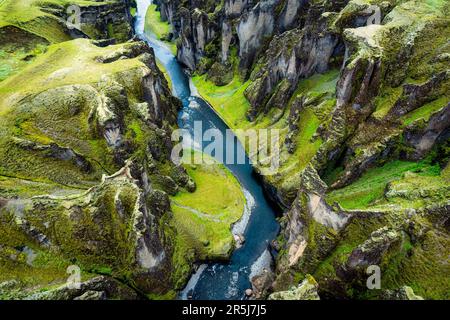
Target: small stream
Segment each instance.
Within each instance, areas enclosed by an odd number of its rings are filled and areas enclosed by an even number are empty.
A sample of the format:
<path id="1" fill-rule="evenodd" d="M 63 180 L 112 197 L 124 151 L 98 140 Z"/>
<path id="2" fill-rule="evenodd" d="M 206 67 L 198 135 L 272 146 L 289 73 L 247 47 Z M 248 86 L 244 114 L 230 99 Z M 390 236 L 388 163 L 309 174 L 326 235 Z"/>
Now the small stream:
<path id="1" fill-rule="evenodd" d="M 279 226 L 275 218 L 275 210 L 263 193 L 263 188 L 255 175 L 250 161 L 246 158 L 246 164 L 226 164 L 226 166 L 235 176 L 239 180 L 247 200 L 246 212 L 240 222 L 234 226 L 235 232 L 244 233 L 245 241 L 242 247 L 234 251 L 229 262 L 203 264 L 191 278 L 185 289 L 180 294 L 180 299 L 217 300 L 239 300 L 245 298 L 245 290 L 251 288 L 250 278 L 258 273 L 270 263 L 270 254 L 268 250 L 268 245 L 276 236 L 279 230 Z M 195 95 L 195 89 L 182 67 L 166 45 L 151 34 L 144 33 L 145 14 L 152 0 L 137 0 L 138 8 L 136 18 L 135 31 L 139 38 L 147 42 L 154 50 L 156 57 L 165 68 L 172 81 L 173 95 L 181 100 L 183 106 L 179 113 L 178 120 L 179 127 L 188 130 L 194 140 L 194 121 L 201 121 L 203 132 L 211 128 L 218 129 L 224 134 L 228 127 L 209 105 L 202 99 Z M 196 148 L 201 150 L 211 142 L 194 141 Z M 244 147 L 235 139 L 235 145 L 236 151 Z"/>

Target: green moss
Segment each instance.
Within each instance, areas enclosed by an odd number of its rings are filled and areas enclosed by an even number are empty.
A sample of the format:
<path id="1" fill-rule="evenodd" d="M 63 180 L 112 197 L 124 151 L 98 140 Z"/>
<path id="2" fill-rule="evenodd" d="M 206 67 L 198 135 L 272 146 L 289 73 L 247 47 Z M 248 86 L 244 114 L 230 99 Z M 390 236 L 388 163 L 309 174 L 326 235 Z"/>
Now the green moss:
<path id="1" fill-rule="evenodd" d="M 44 250 L 40 247 L 31 239 L 26 236 L 14 221 L 14 216 L 3 209 L 0 212 L 0 242 L 3 246 L 0 246 L 0 283 L 4 281 L 14 280 L 18 281 L 18 286 L 4 292 L 0 291 L 0 300 L 19 298 L 36 291 L 45 289 L 57 285 L 64 284 L 69 276 L 66 272 L 68 266 L 73 264 L 58 253 L 50 250 Z M 33 251 L 34 258 L 30 260 L 26 253 L 20 249 L 26 247 Z M 91 276 L 82 271 L 82 280 Z"/>
<path id="2" fill-rule="evenodd" d="M 376 109 L 373 115 L 373 116 L 378 119 L 382 119 L 385 115 L 386 116 L 390 109 L 394 106 L 396 101 L 400 98 L 403 91 L 402 87 L 397 87 L 399 88 L 392 88 L 386 89 L 381 91 L 381 94 L 376 97 L 375 102 Z"/>
<path id="3" fill-rule="evenodd" d="M 0 121 L 2 129 L 0 133 L 1 159 L 0 174 L 7 177 L 33 181 L 32 188 L 36 190 L 37 182 L 41 182 L 40 187 L 48 186 L 52 190 L 52 183 L 79 188 L 89 188 L 98 182 L 104 173 L 111 174 L 118 170 L 112 150 L 107 145 L 105 140 L 88 120 L 91 112 L 96 106 L 97 100 L 96 95 L 98 83 L 104 75 L 108 75 L 123 85 L 127 93 L 129 104 L 142 99 L 140 79 L 145 65 L 137 59 L 122 59 L 109 63 L 101 63 L 97 57 L 114 54 L 130 44 L 112 46 L 101 48 L 95 46 L 85 39 L 79 39 L 51 46 L 47 52 L 36 59 L 36 61 L 17 74 L 0 83 L 0 92 L 3 98 L 0 102 Z M 84 172 L 71 161 L 63 161 L 47 156 L 47 153 L 21 148 L 13 137 L 23 139 L 47 146 L 53 143 L 70 148 L 82 156 L 91 164 L 92 170 Z M 137 120 L 137 115 L 133 115 L 126 107 L 121 111 L 128 126 L 124 127 L 124 134 L 127 141 L 137 150 L 145 146 L 146 138 L 150 134 L 149 127 Z M 27 96 L 34 97 L 28 103 Z M 14 189 L 23 190 L 26 186 Z"/>
<path id="4" fill-rule="evenodd" d="M 334 93 L 336 84 L 339 74 L 339 70 L 333 69 L 323 74 L 318 74 L 300 81 L 298 87 L 285 110 L 289 110 L 292 100 L 299 95 L 307 96 L 307 101 L 315 101 L 301 110 L 298 124 L 299 128 L 298 133 L 295 137 L 296 148 L 293 154 L 289 153 L 285 148 L 281 148 L 280 167 L 277 175 L 267 176 L 267 181 L 281 189 L 285 194 L 295 198 L 299 182 L 298 175 L 305 167 L 313 157 L 322 143 L 321 138 L 313 139 L 318 127 L 324 122 L 328 120 L 330 112 L 335 103 Z M 247 121 L 246 114 L 250 107 L 249 103 L 243 94 L 251 80 L 242 83 L 236 71 L 232 82 L 224 86 L 217 86 L 206 80 L 208 76 L 197 76 L 193 78 L 194 83 L 202 97 L 207 100 L 223 120 L 232 128 L 249 153 L 248 140 L 236 129 L 278 129 L 280 133 L 280 146 L 283 146 L 288 130 L 288 119 L 289 113 L 275 108 L 270 109 L 267 114 L 262 114 L 253 122 Z M 256 156 L 251 153 L 251 157 Z"/>
<path id="5" fill-rule="evenodd" d="M 155 35 L 156 39 L 162 40 L 166 43 L 173 54 L 176 55 L 177 50 L 176 45 L 174 42 L 165 41 L 169 33 L 171 32 L 172 28 L 170 24 L 161 20 L 161 15 L 159 11 L 157 11 L 157 6 L 154 4 L 150 5 L 146 14 L 145 21 L 145 32 Z"/>
<path id="6" fill-rule="evenodd" d="M 4 97 L 0 103 L 0 114 L 4 114 L 7 105 L 10 105 L 28 95 L 51 88 L 72 84 L 85 84 L 97 82 L 101 79 L 102 75 L 116 73 L 125 71 L 144 65 L 137 59 L 122 59 L 109 63 L 101 63 L 96 58 L 100 56 L 106 56 L 121 48 L 124 45 L 109 46 L 105 48 L 101 48 L 94 45 L 88 40 L 84 39 L 79 39 L 50 46 L 46 53 L 42 55 L 31 65 L 26 68 L 19 74 L 0 83 L 0 93 Z M 14 95 L 14 100 L 9 96 Z"/>
<path id="7" fill-rule="evenodd" d="M 3 0 L 0 4 L 0 28 L 7 26 L 15 26 L 44 38 L 50 42 L 55 43 L 70 40 L 70 36 L 64 32 L 60 22 L 56 16 L 41 10 L 42 2 L 41 0 L 29 0 L 25 1 L 9 0 Z M 67 6 L 75 4 L 82 7 L 89 6 L 97 6 L 106 4 L 108 2 L 102 2 L 83 0 L 45 0 L 46 4 L 61 6 L 67 7 Z"/>
<path id="8" fill-rule="evenodd" d="M 341 264 L 345 262 L 352 251 L 353 251 L 354 247 L 348 244 L 342 244 L 337 246 L 337 248 L 325 259 L 320 263 L 314 273 L 314 277 L 317 279 L 322 279 L 327 278 L 332 279 L 336 278 L 336 268 Z"/>
<path id="9" fill-rule="evenodd" d="M 334 94 L 336 87 L 337 82 L 339 78 L 340 73 L 339 69 L 332 69 L 323 74 L 316 74 L 306 79 L 300 80 L 299 84 L 295 93 L 293 96 L 294 97 L 299 94 L 309 92 L 313 94 L 328 93 Z"/>
<path id="10" fill-rule="evenodd" d="M 395 289 L 404 285 L 410 286 L 416 294 L 422 296 L 426 299 L 449 299 L 449 293 L 450 283 L 448 266 L 446 262 L 447 258 L 445 252 L 445 248 L 449 245 L 449 241 L 448 237 L 442 236 L 432 231 L 428 231 L 423 237 L 421 241 L 412 244 L 408 238 L 404 241 L 402 249 L 390 258 L 387 268 L 382 274 L 382 281 L 383 287 L 390 289 Z"/>
<path id="11" fill-rule="evenodd" d="M 177 292 L 173 290 L 168 292 L 167 293 L 162 295 L 152 294 L 147 295 L 147 297 L 151 300 L 160 300 L 164 301 L 169 300 L 175 300 L 177 297 Z"/>
<path id="12" fill-rule="evenodd" d="M 132 130 L 131 131 L 133 135 L 133 138 L 138 145 L 144 145 L 146 141 L 146 137 L 145 132 L 142 127 L 142 125 L 139 120 L 135 119 L 134 119 L 129 123 L 128 128 Z"/>
<path id="13" fill-rule="evenodd" d="M 45 52 L 48 42 L 44 39 L 14 27 L 7 27 L 3 28 L 0 28 L 0 81 L 2 81 L 8 77 L 16 73 L 34 61 L 36 57 Z"/>
<path id="14" fill-rule="evenodd" d="M 403 126 L 407 126 L 412 123 L 419 119 L 424 119 L 422 120 L 428 121 L 431 116 L 438 111 L 446 106 L 448 102 L 448 97 L 442 97 L 431 102 L 426 104 L 419 108 L 409 113 L 402 118 Z"/>
<path id="15" fill-rule="evenodd" d="M 320 124 L 320 121 L 311 108 L 304 108 L 300 113 L 299 132 L 296 138 L 296 144 L 297 146 L 293 154 L 289 156 L 288 160 L 282 163 L 280 170 L 280 173 L 288 177 L 293 177 L 292 173 L 296 172 L 297 173 L 303 170 L 318 150 L 322 142 L 320 138 L 316 139 L 312 139 Z"/>
<path id="16" fill-rule="evenodd" d="M 172 80 L 171 78 L 164 66 L 158 61 L 157 60 L 157 64 L 158 68 L 163 74 L 169 86 L 169 88 L 172 92 L 173 88 Z"/>

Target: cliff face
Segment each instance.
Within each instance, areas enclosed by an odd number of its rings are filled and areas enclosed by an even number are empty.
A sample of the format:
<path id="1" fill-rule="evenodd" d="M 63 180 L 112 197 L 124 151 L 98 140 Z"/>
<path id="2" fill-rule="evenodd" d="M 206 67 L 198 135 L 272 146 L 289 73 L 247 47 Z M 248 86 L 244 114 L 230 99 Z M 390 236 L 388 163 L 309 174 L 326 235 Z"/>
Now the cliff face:
<path id="1" fill-rule="evenodd" d="M 174 27 L 174 38 L 179 38 L 178 57 L 196 76 L 199 92 L 212 82 L 226 90 L 230 86 L 229 101 L 242 101 L 242 107 L 214 97 L 213 106 L 234 129 L 237 123 L 250 128 L 279 128 L 283 129 L 280 172 L 276 175 L 265 177 L 266 190 L 287 210 L 282 220 L 283 230 L 275 245 L 280 251 L 277 261 L 276 279 L 271 290 L 287 290 L 292 285 L 297 285 L 308 274 L 312 274 L 319 284 L 319 294 L 325 297 L 382 298 L 381 291 L 370 291 L 365 286 L 365 269 L 372 264 L 380 265 L 385 290 L 400 290 L 399 285 L 414 285 L 413 289 L 426 298 L 448 298 L 448 284 L 436 286 L 431 283 L 434 274 L 447 274 L 445 259 L 438 248 L 448 248 L 448 150 L 450 117 L 448 58 L 448 4 L 444 1 L 274 1 L 222 1 L 214 6 L 211 2 L 161 1 L 157 2 L 163 15 Z M 430 258 L 432 267 L 426 272 L 423 262 Z"/>
<path id="2" fill-rule="evenodd" d="M 183 169 L 170 161 L 172 145 L 170 137 L 176 122 L 179 103 L 171 94 L 166 80 L 157 67 L 153 51 L 143 42 L 130 42 L 114 45 L 85 38 L 58 42 L 56 38 L 46 38 L 47 28 L 35 29 L 35 19 L 23 24 L 12 25 L 13 19 L 3 19 L 3 30 L 15 30 L 1 33 L 13 47 L 27 46 L 27 39 L 33 39 L 42 50 L 27 61 L 26 68 L 17 68 L 0 83 L 0 107 L 2 111 L 0 137 L 0 298 L 58 299 L 89 299 L 138 298 L 147 295 L 166 295 L 184 281 L 176 272 L 183 266 L 173 264 L 176 236 L 168 194 L 181 187 L 191 190 L 196 186 Z M 94 1 L 89 7 L 84 0 L 82 11 L 82 29 L 90 29 L 97 39 L 109 38 L 117 26 L 120 35 L 116 41 L 129 39 L 131 29 L 128 2 L 120 1 L 99 6 Z M 60 1 L 61 5 L 42 8 L 39 19 L 46 19 L 45 25 L 49 26 L 68 3 Z M 80 271 L 81 286 L 75 288 L 65 281 L 76 269 Z M 69 38 L 75 35 L 62 28 L 58 32 Z M 7 6 L 20 5 L 20 1 L 3 4 Z"/>

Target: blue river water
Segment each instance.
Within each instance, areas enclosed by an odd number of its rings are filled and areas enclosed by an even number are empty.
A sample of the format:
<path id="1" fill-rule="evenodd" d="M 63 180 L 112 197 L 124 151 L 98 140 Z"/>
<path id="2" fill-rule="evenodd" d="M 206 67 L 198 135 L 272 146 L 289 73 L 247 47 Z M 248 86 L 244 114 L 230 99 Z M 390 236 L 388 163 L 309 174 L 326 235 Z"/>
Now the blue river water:
<path id="1" fill-rule="evenodd" d="M 180 299 L 217 300 L 237 300 L 245 298 L 245 290 L 251 288 L 250 276 L 255 275 L 262 266 L 266 265 L 270 257 L 268 246 L 269 242 L 274 239 L 279 231 L 279 226 L 276 220 L 276 210 L 264 195 L 262 186 L 255 175 L 252 166 L 247 158 L 245 164 L 225 164 L 239 181 L 247 199 L 247 213 L 248 223 L 243 223 L 244 229 L 242 230 L 245 240 L 243 246 L 234 251 L 229 262 L 215 262 L 205 263 L 191 279 L 187 287 L 180 295 Z M 139 38 L 147 42 L 154 50 L 156 57 L 166 70 L 172 82 L 173 94 L 181 100 L 183 106 L 179 113 L 178 121 L 179 127 L 188 130 L 194 140 L 194 121 L 201 121 L 203 131 L 213 128 L 225 133 L 228 127 L 209 105 L 202 99 L 195 95 L 195 91 L 182 67 L 166 45 L 150 34 L 144 32 L 144 26 L 145 14 L 152 0 L 137 0 L 138 8 L 136 18 L 135 31 Z M 242 145 L 235 139 L 234 146 L 236 156 L 241 150 L 243 153 Z M 211 142 L 193 141 L 198 149 L 202 149 Z"/>

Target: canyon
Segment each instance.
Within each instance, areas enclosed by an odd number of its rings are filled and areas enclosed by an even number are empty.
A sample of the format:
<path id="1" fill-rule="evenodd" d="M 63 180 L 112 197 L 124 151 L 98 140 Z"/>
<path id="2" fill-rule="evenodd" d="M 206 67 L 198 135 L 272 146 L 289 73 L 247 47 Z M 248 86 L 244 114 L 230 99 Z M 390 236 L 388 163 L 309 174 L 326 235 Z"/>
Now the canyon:
<path id="1" fill-rule="evenodd" d="M 449 64 L 450 60 L 448 2 L 444 0 L 224 0 L 220 1 L 144 0 L 77 1 L 73 0 L 19 1 L 2 0 L 0 10 L 0 299 L 295 299 L 449 299 L 449 216 L 450 182 L 449 149 L 450 133 Z M 216 162 L 210 166 L 177 165 L 171 159 L 173 129 L 190 127 L 195 118 L 211 122 L 214 127 L 234 130 L 242 148 L 248 147 L 239 129 L 279 129 L 281 166 L 276 174 L 268 176 L 253 154 L 247 154 L 253 165 L 233 167 Z M 381 290 L 367 289 L 367 268 L 375 265 L 381 269 Z M 69 5 L 78 5 L 81 13 L 80 28 L 70 29 L 65 25 Z M 80 267 L 81 284 L 76 289 L 67 284 L 67 266 Z M 235 231 L 248 214 L 250 219 L 239 232 Z M 226 284 L 236 278 L 234 286 Z"/>

